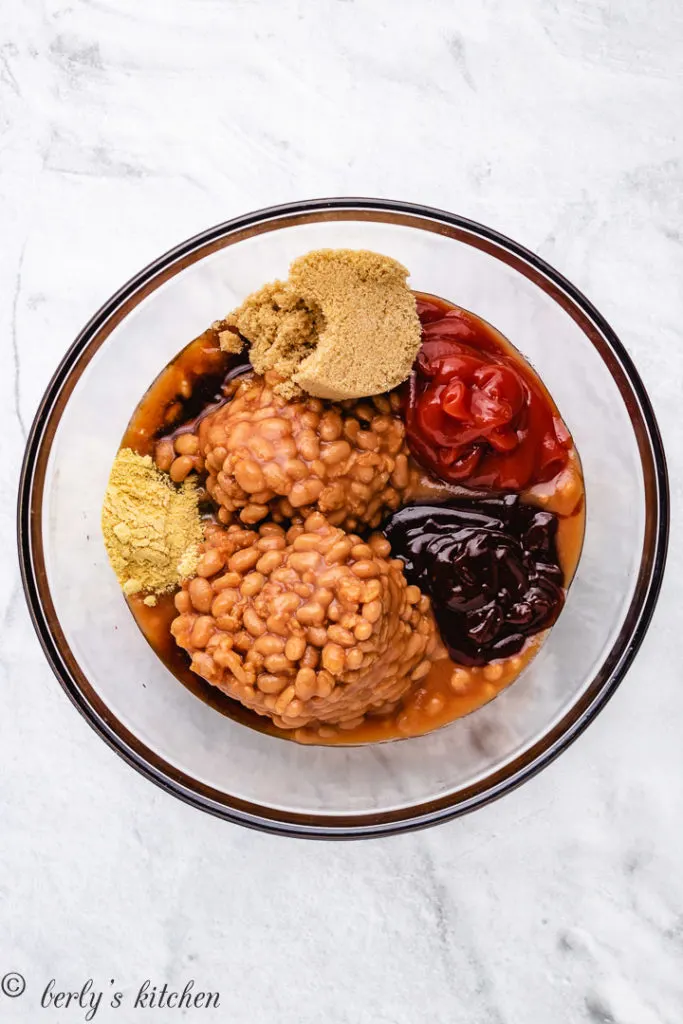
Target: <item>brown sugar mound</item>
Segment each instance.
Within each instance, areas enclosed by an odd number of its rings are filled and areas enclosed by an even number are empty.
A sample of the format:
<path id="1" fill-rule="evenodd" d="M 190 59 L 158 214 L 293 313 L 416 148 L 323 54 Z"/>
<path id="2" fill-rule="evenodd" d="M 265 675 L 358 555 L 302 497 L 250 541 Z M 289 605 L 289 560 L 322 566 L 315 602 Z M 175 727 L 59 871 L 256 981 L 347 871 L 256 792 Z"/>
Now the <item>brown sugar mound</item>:
<path id="1" fill-rule="evenodd" d="M 258 532 L 233 525 L 226 530 L 210 525 L 195 579 L 185 583 L 174 599 L 179 613 L 170 627 L 177 644 L 190 654 L 192 670 L 233 698 L 286 730 L 326 722 L 353 729 L 367 714 L 389 713 L 398 700 L 428 672 L 438 641 L 428 598 L 406 581 L 401 560 L 391 559 L 390 544 L 380 535 L 373 535 L 366 542 L 331 525 L 319 512 L 287 530 L 273 523 L 261 525 Z"/>
<path id="2" fill-rule="evenodd" d="M 303 391 L 316 397 L 337 400 L 375 395 L 393 389 L 407 378 L 420 346 L 421 330 L 414 297 L 407 284 L 408 269 L 389 257 L 365 250 L 325 249 L 311 252 L 293 261 L 287 282 L 276 281 L 255 292 L 225 320 L 225 326 L 236 329 L 251 343 L 250 361 L 259 374 L 275 370 L 283 379 L 277 393 L 293 398 Z M 225 331 L 221 339 L 222 347 L 234 346 L 233 331 Z"/>
<path id="3" fill-rule="evenodd" d="M 314 351 L 317 336 L 322 325 L 320 314 L 307 307 L 303 299 L 287 288 L 287 283 L 276 281 L 266 285 L 248 297 L 243 304 L 226 319 L 225 324 L 236 327 L 251 344 L 250 359 L 257 372 L 264 373 L 268 370 L 276 372 L 283 380 L 279 392 L 285 397 L 298 397 L 302 390 L 290 380 L 305 357 Z M 237 336 L 230 330 L 220 333 L 221 348 L 225 351 L 234 351 Z"/>

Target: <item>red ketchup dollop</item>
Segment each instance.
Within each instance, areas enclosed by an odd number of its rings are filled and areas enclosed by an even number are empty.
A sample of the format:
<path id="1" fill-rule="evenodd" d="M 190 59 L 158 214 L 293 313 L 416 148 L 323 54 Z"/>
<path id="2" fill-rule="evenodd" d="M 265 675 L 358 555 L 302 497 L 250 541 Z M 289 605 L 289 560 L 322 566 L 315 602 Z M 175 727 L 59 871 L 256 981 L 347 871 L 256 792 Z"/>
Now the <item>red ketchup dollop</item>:
<path id="1" fill-rule="evenodd" d="M 566 466 L 571 437 L 531 368 L 507 351 L 484 322 L 466 311 L 434 300 L 417 299 L 423 341 L 406 392 L 406 432 L 413 456 L 427 469 L 443 481 L 476 487 L 515 491 L 553 479 Z"/>

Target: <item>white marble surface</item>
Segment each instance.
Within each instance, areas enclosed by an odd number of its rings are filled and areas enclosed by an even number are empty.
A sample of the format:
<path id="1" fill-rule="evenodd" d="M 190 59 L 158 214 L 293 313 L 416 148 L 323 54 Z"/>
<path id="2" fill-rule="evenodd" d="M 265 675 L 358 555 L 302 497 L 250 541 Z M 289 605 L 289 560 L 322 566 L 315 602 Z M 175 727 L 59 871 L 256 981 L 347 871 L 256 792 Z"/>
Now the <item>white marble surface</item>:
<path id="1" fill-rule="evenodd" d="M 683 381 L 683 145 L 681 137 L 683 10 L 677 0 L 529 0 L 522 4 L 444 0 L 317 0 L 26 0 L 4 5 L 0 57 L 0 342 L 2 346 L 0 464 L 0 752 L 0 975 L 20 970 L 29 986 L 21 999 L 0 998 L 1 1022 L 82 1021 L 83 1009 L 39 1009 L 40 992 L 53 976 L 61 987 L 79 988 L 89 976 L 108 992 L 111 978 L 129 997 L 145 977 L 180 988 L 189 978 L 221 995 L 221 1010 L 187 1011 L 187 1020 L 414 1024 L 441 1020 L 477 1024 L 679 1024 L 683 1010 L 683 764 L 680 606 L 683 598 L 681 385 Z M 481 219 L 538 251 L 586 291 L 620 333 L 650 389 L 667 446 L 673 485 L 673 538 L 662 598 L 643 650 L 617 695 L 580 741 L 530 784 L 474 816 L 418 835 L 354 844 L 306 843 L 258 835 L 204 816 L 163 794 L 116 758 L 69 705 L 46 664 L 25 611 L 14 550 L 14 500 L 24 438 L 42 391 L 67 345 L 95 308 L 134 271 L 176 242 L 213 223 L 258 207 L 297 198 L 341 194 L 406 198 Z M 102 1007 L 95 1019 L 134 1022 L 140 1013 Z M 167 1009 L 155 1017 L 170 1022 L 182 1013 Z"/>

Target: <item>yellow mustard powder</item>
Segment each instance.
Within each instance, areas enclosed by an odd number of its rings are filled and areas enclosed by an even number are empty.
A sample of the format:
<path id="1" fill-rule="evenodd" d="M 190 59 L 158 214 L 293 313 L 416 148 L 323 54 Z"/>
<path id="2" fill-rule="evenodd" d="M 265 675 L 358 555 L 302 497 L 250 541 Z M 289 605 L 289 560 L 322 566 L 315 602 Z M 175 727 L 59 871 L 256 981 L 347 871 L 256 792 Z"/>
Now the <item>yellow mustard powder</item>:
<path id="1" fill-rule="evenodd" d="M 113 464 L 105 496 L 102 513 L 102 527 L 105 545 L 110 561 L 125 594 L 147 593 L 146 603 L 153 605 L 153 595 L 174 589 L 182 580 L 194 574 L 199 554 L 199 545 L 203 539 L 202 523 L 199 514 L 195 479 L 188 479 L 177 489 L 166 475 L 160 472 L 149 455 L 142 456 L 127 448 L 119 451 Z"/>

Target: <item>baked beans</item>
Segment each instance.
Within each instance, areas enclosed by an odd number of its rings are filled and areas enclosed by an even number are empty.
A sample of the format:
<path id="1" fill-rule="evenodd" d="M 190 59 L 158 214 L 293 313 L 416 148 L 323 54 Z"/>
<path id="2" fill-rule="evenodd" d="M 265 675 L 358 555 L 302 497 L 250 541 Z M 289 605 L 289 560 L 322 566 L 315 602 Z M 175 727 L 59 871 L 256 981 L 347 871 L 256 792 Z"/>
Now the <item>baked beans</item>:
<path id="1" fill-rule="evenodd" d="M 172 479 L 183 480 L 195 465 L 191 460 L 202 460 L 207 473 L 207 492 L 220 507 L 219 517 L 227 526 L 237 517 L 244 523 L 252 526 L 270 516 L 281 523 L 298 513 L 303 517 L 316 510 L 325 514 L 331 525 L 354 529 L 360 524 L 377 527 L 388 510 L 398 507 L 409 482 L 408 462 L 403 419 L 388 412 L 385 396 L 340 404 L 323 403 L 312 397 L 290 402 L 274 393 L 272 374 L 265 377 L 252 376 L 241 379 L 230 402 L 202 419 L 197 436 L 184 434 L 175 441 L 176 458 L 170 465 Z M 166 446 L 158 453 L 168 463 L 169 453 Z"/>
<path id="2" fill-rule="evenodd" d="M 385 537 L 371 537 L 367 543 L 331 524 L 319 511 L 287 530 L 271 522 L 254 531 L 238 525 L 209 525 L 200 561 L 201 573 L 185 584 L 176 597 L 177 616 L 170 627 L 177 643 L 191 655 L 191 669 L 214 685 L 285 730 L 326 723 L 353 729 L 369 710 L 376 714 L 392 706 L 427 672 L 438 641 L 428 600 L 408 586 L 399 563 L 386 557 L 390 554 Z"/>

